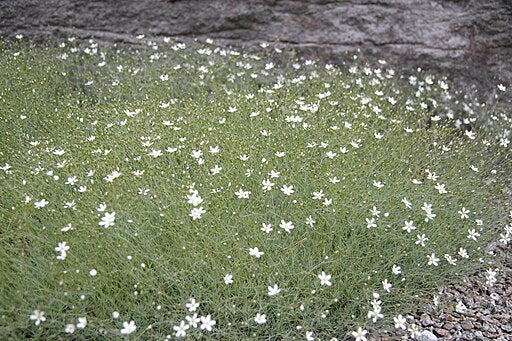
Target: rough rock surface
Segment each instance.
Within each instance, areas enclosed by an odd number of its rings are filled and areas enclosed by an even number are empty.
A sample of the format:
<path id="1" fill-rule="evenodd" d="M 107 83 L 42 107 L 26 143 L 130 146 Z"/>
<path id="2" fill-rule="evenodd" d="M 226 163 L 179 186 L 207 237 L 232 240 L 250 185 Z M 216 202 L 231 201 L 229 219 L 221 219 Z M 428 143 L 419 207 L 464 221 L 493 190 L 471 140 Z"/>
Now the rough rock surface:
<path id="1" fill-rule="evenodd" d="M 450 285 L 441 289 L 438 296 L 439 300 L 437 305 L 431 304 L 419 307 L 417 311 L 407 317 L 409 325 L 415 324 L 424 331 L 415 339 L 433 340 L 437 339 L 446 340 L 496 340 L 503 341 L 512 340 L 512 250 L 510 246 L 495 248 L 496 258 L 492 265 L 499 269 L 496 283 L 489 287 L 485 285 L 486 278 L 482 272 L 468 276 L 462 284 Z M 386 333 L 381 333 L 381 339 L 397 339 L 406 338 L 407 333 L 400 330 L 392 330 Z M 457 308 L 457 304 L 461 304 L 461 307 Z"/>
<path id="2" fill-rule="evenodd" d="M 0 4 L 0 35 L 12 37 L 16 34 L 35 37 L 74 35 L 81 37 L 94 37 L 109 41 L 134 41 L 134 35 L 143 34 L 171 37 L 184 40 L 195 38 L 203 39 L 210 37 L 220 44 L 249 47 L 264 42 L 279 42 L 280 47 L 293 48 L 307 55 L 321 58 L 327 61 L 339 62 L 346 58 L 345 53 L 359 49 L 370 58 L 385 58 L 404 69 L 420 67 L 451 72 L 453 77 L 462 79 L 483 89 L 493 87 L 499 82 L 512 83 L 512 0 L 342 0 L 338 1 L 320 0 L 293 1 L 289 0 L 190 0 L 182 1 L 160 0 L 115 1 L 65 0 L 2 0 Z"/>

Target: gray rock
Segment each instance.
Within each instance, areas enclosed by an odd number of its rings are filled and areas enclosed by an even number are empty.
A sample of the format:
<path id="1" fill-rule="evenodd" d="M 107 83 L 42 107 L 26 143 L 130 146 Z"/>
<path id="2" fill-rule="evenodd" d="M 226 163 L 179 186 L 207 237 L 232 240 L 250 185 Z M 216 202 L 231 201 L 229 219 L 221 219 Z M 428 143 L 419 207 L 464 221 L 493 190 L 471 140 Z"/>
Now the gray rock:
<path id="1" fill-rule="evenodd" d="M 427 330 L 422 331 L 416 338 L 419 341 L 434 341 L 438 340 L 438 337 L 436 336 L 431 332 Z"/>
<path id="2" fill-rule="evenodd" d="M 475 340 L 484 340 L 484 336 L 482 332 L 480 331 L 475 331 L 474 334 Z"/>
<path id="3" fill-rule="evenodd" d="M 423 327 L 433 326 L 434 322 L 430 316 L 427 314 L 425 313 L 421 315 L 420 320 L 421 323 Z"/>
<path id="4" fill-rule="evenodd" d="M 394 67 L 402 67 L 409 70 L 419 66 L 433 70 L 441 70 L 481 88 L 496 90 L 496 81 L 512 82 L 512 69 L 509 64 L 512 59 L 512 2 L 504 0 L 435 0 L 431 1 L 413 0 L 374 0 L 370 1 L 348 0 L 310 0 L 306 1 L 270 0 L 235 1 L 231 0 L 193 0 L 181 1 L 159 0 L 116 1 L 63 0 L 0 0 L 0 35 L 11 37 L 17 34 L 33 37 L 61 37 L 71 35 L 85 38 L 94 37 L 106 41 L 138 42 L 133 35 L 150 34 L 160 39 L 165 36 L 183 40 L 212 38 L 217 44 L 253 47 L 264 41 L 277 42 L 279 47 L 292 48 L 308 56 L 321 57 L 327 61 L 340 62 L 346 59 L 345 52 L 353 52 L 359 49 L 370 59 L 387 58 Z"/>

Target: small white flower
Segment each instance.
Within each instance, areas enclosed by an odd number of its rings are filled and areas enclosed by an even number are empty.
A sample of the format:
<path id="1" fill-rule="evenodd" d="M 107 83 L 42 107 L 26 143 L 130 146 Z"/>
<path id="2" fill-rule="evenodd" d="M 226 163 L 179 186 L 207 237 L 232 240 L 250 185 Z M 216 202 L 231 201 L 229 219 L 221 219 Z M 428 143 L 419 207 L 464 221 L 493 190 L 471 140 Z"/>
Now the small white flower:
<path id="1" fill-rule="evenodd" d="M 358 327 L 357 331 L 353 331 L 352 334 L 352 335 L 355 339 L 355 341 L 367 341 L 367 338 L 364 336 L 367 334 L 367 330 L 364 330 L 360 327 Z"/>
<path id="2" fill-rule="evenodd" d="M 373 186 L 378 187 L 376 188 L 380 188 L 379 189 L 384 187 L 384 184 L 383 183 L 379 181 L 373 180 Z"/>
<path id="3" fill-rule="evenodd" d="M 394 325 L 396 329 L 399 329 L 406 330 L 406 320 L 402 315 L 398 315 L 398 316 L 393 318 L 395 325 Z"/>
<path id="4" fill-rule="evenodd" d="M 70 334 L 74 333 L 75 329 L 75 325 L 73 324 L 67 324 L 65 327 L 65 332 L 69 334 Z"/>
<path id="5" fill-rule="evenodd" d="M 273 225 L 269 223 L 269 224 L 262 223 L 262 228 L 261 226 L 260 230 L 268 234 L 269 233 L 272 231 L 273 231 L 272 226 Z"/>
<path id="6" fill-rule="evenodd" d="M 281 191 L 286 195 L 289 196 L 294 193 L 293 185 L 289 186 L 284 185 L 281 187 Z"/>
<path id="7" fill-rule="evenodd" d="M 285 230 L 286 232 L 290 233 L 294 228 L 294 226 L 292 222 L 290 221 L 286 222 L 283 220 L 281 220 L 279 227 Z"/>
<path id="8" fill-rule="evenodd" d="M 212 327 L 216 324 L 216 321 L 211 319 L 211 316 L 209 315 L 205 316 L 207 317 L 201 316 L 201 323 L 200 329 L 203 330 L 212 331 Z"/>
<path id="9" fill-rule="evenodd" d="M 265 252 L 259 251 L 258 247 L 254 247 L 256 248 L 251 248 L 249 249 L 249 253 L 252 257 L 253 256 L 257 258 L 260 258 L 264 253 Z"/>
<path id="10" fill-rule="evenodd" d="M 30 320 L 31 320 L 35 321 L 35 325 L 38 326 L 40 323 L 45 321 L 46 320 L 45 313 L 44 311 L 34 310 L 32 314 L 30 316 Z"/>
<path id="11" fill-rule="evenodd" d="M 199 306 L 200 305 L 194 298 L 190 298 L 189 302 L 185 305 L 189 312 L 195 312 Z"/>
<path id="12" fill-rule="evenodd" d="M 326 274 L 323 270 L 322 273 L 317 276 L 320 279 L 321 283 L 319 284 L 324 285 L 330 286 L 332 285 L 330 281 L 331 279 L 331 275 Z"/>
<path id="13" fill-rule="evenodd" d="M 386 280 L 385 278 L 382 282 L 383 287 L 385 291 L 389 293 L 392 287 L 392 284 L 388 282 L 387 278 Z"/>
<path id="14" fill-rule="evenodd" d="M 413 230 L 417 229 L 416 228 L 414 225 L 414 223 L 411 219 L 411 221 L 405 221 L 405 226 L 401 228 L 409 233 Z"/>
<path id="15" fill-rule="evenodd" d="M 188 325 L 183 321 L 181 321 L 179 326 L 173 326 L 173 330 L 177 332 L 175 334 L 177 338 L 184 337 L 186 336 L 186 330 L 189 329 L 189 325 Z"/>
<path id="16" fill-rule="evenodd" d="M 280 293 L 281 289 L 279 288 L 277 284 L 274 284 L 274 286 L 268 286 L 268 296 L 274 296 Z"/>
<path id="17" fill-rule="evenodd" d="M 115 222 L 115 212 L 111 213 L 105 212 L 105 213 L 104 217 L 102 217 L 100 222 L 98 223 L 99 225 L 105 227 L 103 228 L 107 228 L 111 226 L 114 226 Z"/>
<path id="18" fill-rule="evenodd" d="M 226 285 L 232 284 L 234 282 L 233 279 L 233 275 L 229 274 L 226 274 L 224 277 L 224 281 Z"/>
<path id="19" fill-rule="evenodd" d="M 197 328 L 199 321 L 200 323 L 200 319 L 197 314 L 196 312 L 194 315 L 190 316 L 186 316 L 185 318 L 191 327 L 196 328 Z"/>
<path id="20" fill-rule="evenodd" d="M 44 198 L 39 201 L 34 202 L 34 206 L 36 209 L 40 209 L 46 206 L 46 205 L 50 202 L 46 201 Z"/>
<path id="21" fill-rule="evenodd" d="M 135 323 L 133 320 L 128 323 L 127 321 L 123 322 L 123 327 L 120 331 L 121 334 L 128 335 L 134 332 L 136 329 L 137 328 Z"/>
<path id="22" fill-rule="evenodd" d="M 428 259 L 428 265 L 438 266 L 440 259 L 436 257 L 435 253 L 430 254 L 432 255 L 427 255 Z"/>
<path id="23" fill-rule="evenodd" d="M 79 317 L 78 320 L 78 322 L 76 326 L 79 329 L 84 329 L 87 325 L 87 318 L 85 317 Z"/>
<path id="24" fill-rule="evenodd" d="M 193 220 L 201 219 L 203 214 L 206 213 L 206 209 L 205 211 L 202 206 L 198 208 L 193 208 L 189 214 L 189 215 L 192 219 Z"/>
<path id="25" fill-rule="evenodd" d="M 265 324 L 267 322 L 266 317 L 266 315 L 264 314 L 257 313 L 255 317 L 254 316 L 254 321 L 258 324 Z"/>

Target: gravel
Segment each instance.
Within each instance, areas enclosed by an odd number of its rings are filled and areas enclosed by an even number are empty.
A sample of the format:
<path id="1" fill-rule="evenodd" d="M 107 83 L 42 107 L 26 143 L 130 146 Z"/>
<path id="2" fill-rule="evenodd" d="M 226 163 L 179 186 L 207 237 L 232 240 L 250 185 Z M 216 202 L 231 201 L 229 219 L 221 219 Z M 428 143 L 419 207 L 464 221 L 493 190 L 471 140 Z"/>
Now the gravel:
<path id="1" fill-rule="evenodd" d="M 499 269 L 496 277 L 497 281 L 490 287 L 485 287 L 485 273 L 480 273 L 472 275 L 465 279 L 464 283 L 453 285 L 443 288 L 439 291 L 439 301 L 437 305 L 431 304 L 421 307 L 414 313 L 407 316 L 409 325 L 421 326 L 422 333 L 415 335 L 416 340 L 432 341 L 437 340 L 492 340 L 505 341 L 512 340 L 512 251 L 509 245 L 508 247 L 496 247 L 494 251 L 496 255 L 493 267 Z M 383 339 L 407 339 L 406 333 L 394 330 L 387 332 Z"/>

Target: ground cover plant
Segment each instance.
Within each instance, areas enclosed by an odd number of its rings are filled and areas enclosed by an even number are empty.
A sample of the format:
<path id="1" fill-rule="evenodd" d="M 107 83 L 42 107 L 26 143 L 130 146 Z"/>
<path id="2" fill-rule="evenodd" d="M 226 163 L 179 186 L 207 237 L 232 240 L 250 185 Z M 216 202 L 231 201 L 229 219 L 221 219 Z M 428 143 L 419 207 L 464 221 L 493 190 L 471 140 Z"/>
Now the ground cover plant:
<path id="1" fill-rule="evenodd" d="M 69 39 L 56 45 L 34 46 L 22 39 L 0 44 L 0 137 L 0 334 L 2 338 L 159 339 L 367 339 L 376 330 L 389 329 L 415 338 L 422 331 L 405 317 L 415 306 L 433 298 L 438 287 L 474 271 L 487 271 L 485 286 L 492 286 L 500 272 L 490 265 L 489 243 L 510 243 L 512 211 L 508 201 L 511 121 L 506 112 L 490 111 L 476 101 L 463 102 L 448 80 L 416 70 L 407 76 L 394 71 L 383 61 L 372 67 L 355 62 L 342 68 L 310 60 L 279 57 L 281 51 L 265 46 L 253 53 L 217 47 L 210 42 L 185 44 L 165 39 L 159 42 L 139 36 L 139 46 L 98 46 L 97 42 Z M 497 83 L 497 97 L 510 90 Z"/>

